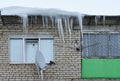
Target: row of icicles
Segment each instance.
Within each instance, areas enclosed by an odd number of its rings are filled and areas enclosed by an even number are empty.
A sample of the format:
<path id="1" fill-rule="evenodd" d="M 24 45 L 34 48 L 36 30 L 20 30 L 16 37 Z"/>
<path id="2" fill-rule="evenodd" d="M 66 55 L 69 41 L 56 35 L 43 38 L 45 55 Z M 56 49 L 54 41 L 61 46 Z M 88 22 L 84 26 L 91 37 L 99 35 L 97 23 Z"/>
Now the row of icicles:
<path id="1" fill-rule="evenodd" d="M 69 34 L 69 38 L 71 41 L 71 34 L 73 27 L 73 18 L 72 18 L 69 16 L 58 16 L 52 17 L 42 16 L 42 21 L 43 27 L 48 27 L 49 25 L 49 20 L 50 18 L 53 29 L 55 26 L 57 30 L 55 31 L 58 31 L 59 36 L 62 41 L 64 42 L 64 32 L 67 32 Z M 23 17 L 22 15 L 23 25 L 23 31 L 24 33 L 28 33 L 28 29 L 27 26 L 28 28 L 28 23 L 31 23 L 29 22 L 28 21 L 28 17 L 29 16 L 25 15 Z M 80 16 L 77 16 L 80 29 L 82 30 L 82 18 L 84 17 Z M 35 20 L 37 20 L 37 16 L 36 15 Z"/>
<path id="2" fill-rule="evenodd" d="M 50 19 L 53 28 L 57 27 L 56 28 L 57 30 L 55 31 L 58 31 L 59 36 L 62 41 L 64 42 L 64 32 L 67 32 L 69 34 L 69 38 L 71 41 L 71 36 L 72 32 L 71 34 L 73 27 L 73 21 L 74 23 L 72 16 L 54 16 L 56 17 L 50 16 L 51 17 L 47 16 L 42 16 L 42 21 L 43 27 L 48 27 L 49 25 L 49 21 Z M 28 28 L 26 27 L 28 27 L 28 23 L 31 23 L 29 22 L 28 21 L 28 16 L 26 15 L 22 16 L 21 17 L 23 21 L 23 29 L 24 33 L 27 33 L 28 32 Z M 78 21 L 77 21 L 79 24 L 80 29 L 79 27 L 81 33 L 82 33 L 83 27 L 83 20 L 84 16 L 83 15 L 80 15 L 76 16 L 76 17 Z M 95 24 L 97 25 L 98 24 L 98 20 L 99 20 L 101 16 L 95 16 Z M 105 16 L 103 16 L 103 25 L 105 25 Z M 37 20 L 37 16 L 35 16 L 35 20 Z"/>

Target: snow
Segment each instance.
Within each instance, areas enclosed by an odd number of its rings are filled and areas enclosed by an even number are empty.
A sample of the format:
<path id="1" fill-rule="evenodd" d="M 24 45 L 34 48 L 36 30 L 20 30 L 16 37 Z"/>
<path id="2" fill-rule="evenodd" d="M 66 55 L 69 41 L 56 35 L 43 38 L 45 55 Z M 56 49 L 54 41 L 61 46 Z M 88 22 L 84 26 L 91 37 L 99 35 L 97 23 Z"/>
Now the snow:
<path id="1" fill-rule="evenodd" d="M 77 12 L 72 12 L 66 11 L 55 9 L 42 9 L 36 8 L 20 7 L 5 7 L 7 8 L 2 8 L 1 11 L 1 15 L 15 15 L 20 16 L 23 20 L 23 27 L 24 33 L 27 33 L 28 32 L 27 27 L 29 22 L 30 23 L 29 21 L 28 23 L 28 16 L 32 16 L 30 15 L 36 16 L 36 20 L 37 19 L 37 15 L 41 15 L 42 17 L 43 27 L 48 27 L 48 17 L 51 18 L 52 24 L 54 28 L 54 25 L 56 22 L 58 31 L 60 37 L 63 41 L 64 43 L 64 35 L 63 20 L 65 24 L 65 31 L 69 33 L 69 37 L 71 40 L 71 33 L 72 29 L 71 31 L 73 24 L 73 20 L 69 18 L 72 16 L 77 17 L 80 25 L 80 29 L 82 30 L 82 17 L 86 14 L 82 14 Z"/>
<path id="2" fill-rule="evenodd" d="M 10 7 L 2 8 L 1 11 L 1 15 L 19 15 L 19 16 L 27 14 L 25 15 L 38 15 L 49 16 L 47 15 L 52 16 L 59 16 L 57 15 L 61 16 L 59 15 L 63 16 L 61 15 L 75 16 L 79 13 L 77 12 L 70 12 L 57 9 L 53 8 L 49 9 L 43 9 L 37 8 L 23 7 L 17 7 L 13 6 L 15 7 Z"/>
<path id="3" fill-rule="evenodd" d="M 81 13 L 81 12 L 86 14 L 95 15 L 120 15 L 120 4 L 119 6 L 120 0 L 91 0 L 93 1 L 89 0 L 0 0 L 0 8 L 2 8 L 12 6 L 30 7 L 39 8 L 47 9 L 48 8 L 54 8 L 63 10 L 68 11 L 77 12 Z"/>
<path id="4" fill-rule="evenodd" d="M 87 15 L 92 16 L 89 14 L 85 14 L 77 12 L 71 11 L 73 12 L 69 11 L 66 11 L 58 9 L 52 8 L 44 8 L 46 9 L 40 8 L 34 8 L 26 7 L 22 7 L 12 6 L 14 7 L 10 7 L 2 8 L 1 11 L 1 15 L 10 15 L 11 17 L 11 15 L 15 16 L 13 15 L 20 16 L 22 18 L 23 22 L 23 32 L 26 33 L 28 32 L 28 23 L 31 23 L 29 22 L 28 21 L 28 16 L 35 16 L 35 18 L 36 20 L 38 15 L 42 16 L 42 19 L 43 27 L 48 27 L 48 18 L 50 18 L 52 23 L 52 25 L 54 28 L 56 24 L 58 26 L 56 27 L 58 31 L 59 35 L 59 36 L 63 41 L 64 43 L 64 32 L 67 32 L 69 35 L 70 40 L 71 38 L 72 28 L 73 24 L 73 20 L 69 18 L 72 16 L 73 18 L 73 16 L 78 18 L 78 20 L 81 33 L 82 31 L 82 21 L 84 17 L 85 16 Z M 100 17 L 103 16 L 103 25 L 105 25 L 105 17 L 108 16 L 119 16 L 117 15 L 111 15 L 105 14 L 107 15 L 94 15 L 95 17 L 95 22 L 97 26 L 97 22 Z M 64 29 L 63 22 L 65 23 L 65 27 Z"/>

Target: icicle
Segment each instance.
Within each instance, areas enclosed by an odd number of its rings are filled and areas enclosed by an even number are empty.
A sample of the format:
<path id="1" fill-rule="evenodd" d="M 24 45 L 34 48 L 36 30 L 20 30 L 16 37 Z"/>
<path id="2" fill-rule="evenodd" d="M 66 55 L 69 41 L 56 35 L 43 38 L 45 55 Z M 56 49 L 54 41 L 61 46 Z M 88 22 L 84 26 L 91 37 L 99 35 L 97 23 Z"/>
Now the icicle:
<path id="1" fill-rule="evenodd" d="M 100 16 L 95 16 L 95 23 L 97 26 L 98 23 L 99 18 L 100 20 Z"/>
<path id="2" fill-rule="evenodd" d="M 47 29 L 48 26 L 48 17 L 45 17 L 45 25 Z"/>
<path id="3" fill-rule="evenodd" d="M 31 18 L 30 17 L 31 21 L 30 23 L 32 26 L 33 23 L 32 16 L 30 16 Z"/>
<path id="4" fill-rule="evenodd" d="M 60 38 L 62 38 L 61 33 L 60 24 L 58 23 L 60 23 L 58 18 L 57 20 L 57 25 Z"/>
<path id="5" fill-rule="evenodd" d="M 21 16 L 23 20 L 23 32 L 26 33 L 28 32 L 28 16 L 26 15 L 22 15 L 24 16 Z"/>
<path id="6" fill-rule="evenodd" d="M 60 30 L 59 26 L 58 22 L 59 23 L 58 19 L 56 17 L 55 19 L 55 23 L 56 23 L 59 36 L 61 38 Z"/>
<path id="7" fill-rule="evenodd" d="M 42 16 L 42 17 L 43 29 L 45 27 L 45 23 L 44 16 Z"/>
<path id="8" fill-rule="evenodd" d="M 69 21 L 69 16 L 67 19 L 67 25 L 69 34 L 69 38 L 71 41 L 71 29 Z"/>
<path id="9" fill-rule="evenodd" d="M 105 27 L 105 23 L 106 19 L 105 16 L 103 16 L 103 24 Z"/>
<path id="10" fill-rule="evenodd" d="M 71 17 L 70 22 L 70 27 L 72 31 L 73 25 L 73 19 Z"/>
<path id="11" fill-rule="evenodd" d="M 80 37 L 81 40 L 79 41 L 82 41 L 81 45 L 82 47 L 83 41 L 83 25 L 82 20 L 84 16 L 82 15 L 78 15 L 78 18 L 80 30 L 81 38 Z"/>
<path id="12" fill-rule="evenodd" d="M 80 28 L 81 31 L 82 29 L 82 17 L 80 16 L 79 15 L 78 20 Z"/>
<path id="13" fill-rule="evenodd" d="M 54 25 L 54 18 L 52 17 L 50 17 L 52 24 L 52 28 L 56 27 Z"/>
<path id="14" fill-rule="evenodd" d="M 98 19 L 97 15 L 96 17 L 95 15 L 95 23 L 97 26 Z"/>
<path id="15" fill-rule="evenodd" d="M 67 19 L 68 18 L 63 18 L 65 26 L 65 30 L 67 33 L 68 30 Z"/>
<path id="16" fill-rule="evenodd" d="M 62 19 L 60 19 L 60 24 L 59 22 L 60 25 L 61 33 L 63 41 L 64 43 L 64 32 L 62 23 Z"/>
<path id="17" fill-rule="evenodd" d="M 57 25 L 60 38 L 62 38 L 62 39 L 64 43 L 64 33 L 62 23 L 62 19 L 61 18 L 57 18 Z"/>
<path id="18" fill-rule="evenodd" d="M 37 24 L 37 16 L 35 16 L 35 24 Z"/>

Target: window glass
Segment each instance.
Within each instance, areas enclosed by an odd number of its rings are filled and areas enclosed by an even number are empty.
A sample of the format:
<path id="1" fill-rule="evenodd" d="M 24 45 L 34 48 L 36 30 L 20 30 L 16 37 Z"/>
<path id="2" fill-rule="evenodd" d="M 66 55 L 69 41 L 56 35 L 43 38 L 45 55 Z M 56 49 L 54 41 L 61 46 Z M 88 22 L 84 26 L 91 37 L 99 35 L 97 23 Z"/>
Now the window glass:
<path id="1" fill-rule="evenodd" d="M 37 39 L 31 38 L 26 39 L 20 38 L 10 38 L 10 63 L 14 63 L 12 64 L 17 63 L 35 63 L 35 58 L 37 50 L 40 49 L 40 50 L 43 55 L 45 59 L 46 63 L 50 63 L 48 62 L 53 61 L 53 38 L 35 38 Z"/>
<path id="2" fill-rule="evenodd" d="M 111 39 L 110 44 L 110 48 L 111 50 L 110 49 L 111 55 L 111 56 L 118 57 L 116 56 L 120 56 L 120 35 L 118 34 L 112 34 L 110 37 L 110 41 Z"/>
<path id="3" fill-rule="evenodd" d="M 95 45 L 93 44 L 97 43 L 95 41 L 95 35 L 93 34 L 84 34 L 83 38 L 84 36 L 83 41 L 83 56 L 88 56 L 86 57 L 90 56 L 94 56 L 95 55 L 95 51 L 92 51 L 95 49 Z"/>
<path id="4" fill-rule="evenodd" d="M 26 50 L 25 49 L 26 52 L 26 57 L 25 60 L 26 58 L 26 63 L 35 63 L 35 56 L 36 52 L 38 49 L 38 39 L 33 39 L 31 40 L 30 39 L 26 40 L 26 44 L 25 42 L 26 46 L 26 49 L 25 47 Z"/>
<path id="5" fill-rule="evenodd" d="M 23 61 L 23 39 L 21 39 L 15 38 L 17 39 L 11 38 L 10 41 L 10 62 L 13 63 L 22 63 Z"/>
<path id="6" fill-rule="evenodd" d="M 51 59 L 52 62 L 53 60 L 53 39 L 51 38 L 41 38 L 40 43 L 40 50 L 45 58 L 46 63 L 49 63 Z"/>
<path id="7" fill-rule="evenodd" d="M 96 56 L 99 56 L 104 57 L 109 56 L 109 35 L 105 34 L 99 34 L 94 37 L 96 37 L 95 41 L 96 41 L 95 49 L 96 53 Z"/>

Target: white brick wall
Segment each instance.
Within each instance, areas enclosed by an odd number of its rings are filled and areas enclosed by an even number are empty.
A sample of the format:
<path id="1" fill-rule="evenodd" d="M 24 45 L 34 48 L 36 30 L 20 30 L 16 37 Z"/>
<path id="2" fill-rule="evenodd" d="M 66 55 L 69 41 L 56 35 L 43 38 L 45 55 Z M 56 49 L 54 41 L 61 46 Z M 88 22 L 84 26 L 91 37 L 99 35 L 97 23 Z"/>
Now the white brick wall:
<path id="1" fill-rule="evenodd" d="M 81 77 L 81 53 L 76 51 L 75 49 L 68 48 L 64 48 L 56 46 L 54 46 L 54 50 L 55 58 L 56 65 L 48 66 L 44 73 L 45 75 L 44 81 L 120 81 L 120 79 L 80 79 Z M 22 28 L 21 26 L 15 27 L 17 26 L 11 26 L 5 27 L 7 26 L 1 26 L 0 24 L 0 28 L 3 28 L 1 29 L 0 30 L 0 81 L 41 81 L 36 73 L 35 66 L 36 65 L 30 64 L 9 64 L 9 56 L 8 47 L 9 43 L 8 42 L 8 38 L 10 34 L 22 34 Z M 63 45 L 62 41 L 59 38 L 56 31 L 55 30 L 47 29 L 41 29 L 38 27 L 30 27 L 29 33 L 34 33 L 47 32 L 49 34 L 54 35 L 54 44 L 59 44 Z M 73 30 L 72 33 L 72 38 L 70 42 L 69 37 L 67 33 L 65 33 L 65 44 L 66 44 L 71 47 L 72 46 L 74 47 L 75 40 L 79 40 L 80 38 L 80 31 L 78 30 Z"/>
<path id="2" fill-rule="evenodd" d="M 10 34 L 22 34 L 22 27 L 10 27 L 2 26 L 0 30 L 0 80 L 5 81 L 38 81 L 39 79 L 38 74 L 37 76 L 35 68 L 36 69 L 34 64 L 9 64 L 9 55 L 8 44 L 9 46 L 8 39 Z M 56 65 L 48 66 L 45 71 L 44 73 L 45 75 L 45 80 L 58 81 L 65 81 L 66 78 L 66 81 L 70 81 L 72 79 L 76 78 L 80 78 L 81 74 L 80 68 L 81 68 L 80 64 L 81 64 L 80 58 L 81 60 L 81 54 L 74 49 L 69 48 L 65 48 L 57 46 L 54 46 L 54 50 L 55 58 Z M 42 30 L 38 27 L 30 27 L 29 33 L 34 33 L 47 32 L 49 34 L 54 35 L 54 44 L 59 44 L 63 45 L 63 43 L 59 37 L 58 36 L 56 31 L 55 30 L 47 29 L 42 29 Z M 79 30 L 76 30 L 72 31 L 72 38 L 70 42 L 67 32 L 66 34 L 65 32 L 65 44 L 66 44 L 71 47 L 71 46 L 74 47 L 74 43 L 76 39 L 80 39 Z"/>

